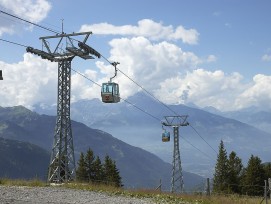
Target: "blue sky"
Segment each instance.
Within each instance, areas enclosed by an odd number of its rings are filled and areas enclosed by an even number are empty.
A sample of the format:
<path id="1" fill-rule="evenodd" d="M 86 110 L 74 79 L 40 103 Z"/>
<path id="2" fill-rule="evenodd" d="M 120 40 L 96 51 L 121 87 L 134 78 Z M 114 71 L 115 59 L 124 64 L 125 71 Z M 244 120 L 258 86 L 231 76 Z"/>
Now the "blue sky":
<path id="1" fill-rule="evenodd" d="M 201 1 L 191 0 L 187 1 L 177 0 L 166 1 L 162 0 L 135 1 L 115 0 L 87 1 L 82 0 L 72 1 L 47 0 L 6 1 L 0 0 L 0 8 L 5 11 L 50 28 L 61 30 L 61 19 L 64 19 L 64 32 L 92 31 L 94 34 L 87 42 L 111 60 L 120 61 L 120 69 L 130 76 L 164 102 L 170 104 L 188 104 L 193 103 L 200 107 L 212 106 L 223 111 L 236 110 L 253 106 L 266 110 L 270 109 L 271 89 L 271 31 L 270 24 L 271 14 L 270 10 L 271 2 L 266 0 L 261 1 L 243 0 L 211 0 Z M 0 64 L 5 80 L 1 81 L 0 106 L 24 105 L 31 108 L 35 103 L 53 104 L 56 100 L 56 64 L 25 53 L 25 48 L 0 42 Z M 54 34 L 36 27 L 33 27 L 0 13 L 0 38 L 39 48 L 41 47 L 40 37 Z M 80 59 L 75 59 L 72 66 L 100 84 L 112 75 L 113 69 L 103 60 L 96 60 L 86 62 Z M 99 98 L 99 88 L 73 73 L 72 84 L 72 100 Z M 116 80 L 121 86 L 121 96 L 125 98 L 135 94 L 139 89 L 126 78 L 119 74 Z"/>

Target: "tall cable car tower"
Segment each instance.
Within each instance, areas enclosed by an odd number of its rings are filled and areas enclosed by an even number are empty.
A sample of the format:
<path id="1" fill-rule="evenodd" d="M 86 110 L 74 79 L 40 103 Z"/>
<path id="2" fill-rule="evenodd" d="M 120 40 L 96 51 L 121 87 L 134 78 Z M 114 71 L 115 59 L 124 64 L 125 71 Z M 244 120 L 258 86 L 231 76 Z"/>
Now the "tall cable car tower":
<path id="1" fill-rule="evenodd" d="M 166 126 L 170 126 L 173 127 L 174 137 L 173 159 L 172 164 L 172 168 L 171 187 L 171 193 L 182 193 L 183 191 L 183 184 L 184 186 L 182 171 L 180 155 L 179 144 L 179 127 L 182 126 L 188 126 L 189 124 L 186 120 L 188 116 L 186 115 L 182 116 L 165 116 L 165 118 L 166 122 L 162 122 L 162 125 Z"/>
<path id="2" fill-rule="evenodd" d="M 58 62 L 58 87 L 57 110 L 56 124 L 54 134 L 54 139 L 51 156 L 48 174 L 48 182 L 61 183 L 70 181 L 75 179 L 75 165 L 73 141 L 70 116 L 70 101 L 71 79 L 71 63 L 74 57 L 78 56 L 86 60 L 89 59 L 94 59 L 93 55 L 99 58 L 101 56 L 96 50 L 85 44 L 89 36 L 93 32 L 86 32 L 67 34 L 63 33 L 53 36 L 39 37 L 42 41 L 42 45 L 46 48 L 46 52 L 42 50 L 35 49 L 31 47 L 27 47 L 26 51 L 41 56 L 41 58 L 54 62 Z M 57 39 L 57 44 L 55 49 L 51 49 L 48 40 Z M 84 40 L 81 42 L 72 38 L 76 36 L 84 36 Z M 77 48 L 74 44 L 75 40 L 79 42 Z M 66 43 L 65 47 L 63 50 L 62 43 Z"/>

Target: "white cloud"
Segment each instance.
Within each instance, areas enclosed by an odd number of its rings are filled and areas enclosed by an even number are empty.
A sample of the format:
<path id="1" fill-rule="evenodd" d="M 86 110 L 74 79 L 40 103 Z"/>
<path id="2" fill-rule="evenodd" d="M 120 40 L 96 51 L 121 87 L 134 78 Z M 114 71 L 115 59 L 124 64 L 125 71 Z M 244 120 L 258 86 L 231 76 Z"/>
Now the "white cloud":
<path id="1" fill-rule="evenodd" d="M 17 16 L 35 23 L 37 23 L 41 21 L 46 18 L 47 15 L 51 8 L 51 4 L 46 0 L 12 0 L 14 1 L 6 0 L 0 0 L 0 5 L 5 12 L 10 13 Z M 0 21 L 0 37 L 3 33 L 7 33 L 11 34 L 15 31 L 14 30 L 18 25 L 16 22 L 17 20 L 2 13 L 0 13 L 3 17 Z"/>
<path id="2" fill-rule="evenodd" d="M 6 106 L 23 105 L 30 108 L 33 104 L 42 102 L 46 104 L 51 104 L 56 103 L 56 99 L 57 75 L 57 64 L 41 59 L 30 54 L 24 54 L 24 61 L 14 64 L 7 64 L 0 61 L 0 65 L 3 72 L 3 76 L 4 80 L 0 81 L 1 85 L 0 97 L 1 99 L 1 106 Z"/>
<path id="3" fill-rule="evenodd" d="M 266 54 L 262 56 L 262 60 L 265 61 L 271 61 L 271 55 L 268 55 Z"/>
<path id="4" fill-rule="evenodd" d="M 134 37 L 132 38 L 126 38 L 114 39 L 109 42 L 111 47 L 109 61 L 120 61 L 119 69 L 156 96 L 165 103 L 174 104 L 182 103 L 184 104 L 193 103 L 201 107 L 212 106 L 221 110 L 235 110 L 251 106 L 270 108 L 269 102 L 271 98 L 270 90 L 271 88 L 271 76 L 260 75 L 256 75 L 251 82 L 243 82 L 243 76 L 236 72 L 228 74 L 220 70 L 213 71 L 209 71 L 199 68 L 202 62 L 206 62 L 206 59 L 201 59 L 192 52 L 186 52 L 176 45 L 165 41 L 155 43 L 144 37 Z M 41 103 L 51 105 L 56 103 L 57 97 L 57 64 L 39 58 L 28 53 L 26 53 L 22 62 L 11 64 L 0 62 L 0 66 L 3 71 L 4 80 L 0 82 L 1 83 L 0 102 L 0 106 L 7 106 L 22 105 L 30 107 L 37 103 Z M 85 79 L 77 73 L 72 73 L 72 83 L 71 96 L 72 102 L 84 99 L 100 98 L 100 87 L 93 83 Z M 104 61 L 96 61 L 96 69 L 88 69 L 82 73 L 98 84 L 106 83 L 114 74 L 114 67 Z M 113 80 L 120 84 L 120 89 L 121 97 L 124 98 L 131 96 L 141 89 L 119 71 L 117 77 Z M 216 58 L 211 54 L 207 59 L 212 60 Z"/>
<path id="5" fill-rule="evenodd" d="M 271 97 L 269 93 L 271 81 L 271 77 L 260 75 L 256 75 L 251 83 L 242 83 L 242 76 L 238 73 L 233 73 L 229 75 L 220 70 L 212 72 L 197 68 L 200 63 L 205 60 L 200 59 L 194 54 L 189 52 L 185 52 L 176 45 L 166 42 L 152 43 L 147 39 L 143 37 L 136 37 L 131 39 L 125 38 L 110 40 L 111 50 L 110 61 L 118 61 L 121 63 L 118 68 L 146 89 L 153 93 L 165 103 L 194 103 L 201 107 L 208 106 L 212 106 L 222 110 L 233 110 L 253 105 L 260 106 L 269 102 Z M 39 58 L 28 53 L 24 55 L 24 61 L 14 64 L 7 64 L 0 62 L 3 71 L 4 79 L 1 83 L 2 85 L 0 94 L 2 106 L 23 105 L 29 107 L 37 103 L 52 104 L 56 103 L 57 75 L 57 64 Z M 93 83 L 83 78 L 78 73 L 73 73 L 72 78 L 72 102 L 82 99 L 100 98 L 100 87 Z M 96 61 L 97 71 L 90 69 L 85 71 L 83 74 L 95 82 L 101 84 L 108 81 L 114 74 L 114 68 L 102 61 Z M 120 72 L 118 72 L 118 76 L 113 80 L 120 84 L 121 97 L 126 98 L 134 94 L 141 89 Z"/>
<path id="6" fill-rule="evenodd" d="M 237 98 L 236 103 L 238 106 L 238 108 L 243 108 L 253 106 L 263 109 L 267 109 L 265 108 L 271 109 L 271 103 L 270 105 L 271 95 L 270 91 L 271 87 L 271 76 L 261 75 L 263 74 L 258 74 L 253 77 L 253 82 L 251 82 L 250 86 Z"/>
<path id="7" fill-rule="evenodd" d="M 103 23 L 88 25 L 82 25 L 80 31 L 82 32 L 87 31 L 91 31 L 97 35 L 111 35 L 134 36 L 140 36 L 148 38 L 152 40 L 182 40 L 183 43 L 192 44 L 198 44 L 199 33 L 194 29 L 186 29 L 182 26 L 178 26 L 175 30 L 172 25 L 167 26 L 163 26 L 162 22 L 158 23 L 153 21 L 149 19 L 144 19 L 139 21 L 137 26 L 127 25 L 117 26 L 107 23 Z"/>
<path id="8" fill-rule="evenodd" d="M 125 38 L 115 39 L 110 42 L 111 47 L 112 45 L 110 61 L 119 61 L 120 65 L 117 67 L 137 82 L 142 85 L 147 89 L 152 91 L 158 88 L 160 82 L 168 78 L 175 76 L 180 73 L 185 73 L 187 70 L 195 68 L 200 61 L 200 60 L 197 56 L 190 52 L 184 52 L 182 49 L 175 45 L 164 41 L 154 44 L 147 39 L 143 37 L 135 37 L 131 39 Z M 117 79 L 122 87 L 125 87 L 124 91 L 122 94 L 123 98 L 129 96 L 138 91 L 138 87 L 135 87 L 133 83 L 119 71 Z M 105 70 L 111 70 L 110 75 L 107 76 L 112 76 L 113 68 Z"/>
<path id="9" fill-rule="evenodd" d="M 12 27 L 13 26 L 9 27 L 0 27 L 0 35 L 1 37 L 4 33 L 13 34 L 14 32 L 14 31 Z"/>
<path id="10" fill-rule="evenodd" d="M 215 55 L 210 55 L 208 56 L 206 61 L 209 62 L 215 62 L 217 59 Z"/>
<path id="11" fill-rule="evenodd" d="M 97 85 L 88 80 L 84 79 L 83 79 L 81 75 L 77 73 L 76 73 L 72 75 L 71 82 L 71 102 L 73 102 L 77 101 L 81 99 L 86 99 L 99 98 L 100 94 L 100 87 Z M 87 70 L 84 72 L 80 74 L 82 74 L 88 78 L 96 82 L 98 81 L 97 76 L 97 72 L 92 70 Z"/>
<path id="12" fill-rule="evenodd" d="M 210 106 L 215 107 L 219 109 L 235 109 L 232 106 L 237 96 L 243 91 L 245 86 L 241 83 L 242 77 L 240 74 L 236 73 L 227 76 L 223 71 L 219 70 L 212 72 L 201 69 L 197 69 L 190 72 L 189 71 L 186 75 L 182 75 L 170 78 L 161 83 L 161 88 L 156 91 L 156 96 L 162 99 L 166 99 L 165 102 L 170 104 L 174 103 L 177 104 L 182 103 L 184 104 L 189 103 L 193 103 L 201 107 Z"/>

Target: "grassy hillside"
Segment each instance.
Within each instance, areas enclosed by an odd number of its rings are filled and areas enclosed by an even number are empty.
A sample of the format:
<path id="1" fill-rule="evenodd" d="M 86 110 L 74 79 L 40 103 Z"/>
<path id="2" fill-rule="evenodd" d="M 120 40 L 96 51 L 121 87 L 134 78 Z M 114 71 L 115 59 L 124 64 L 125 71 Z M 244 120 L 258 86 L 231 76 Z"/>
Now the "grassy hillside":
<path id="1" fill-rule="evenodd" d="M 46 179 L 46 174 L 50 156 L 49 152 L 35 145 L 25 142 L 18 141 L 0 138 L 0 177 L 15 178 L 31 178 L 31 179 L 36 177 L 40 179 Z"/>

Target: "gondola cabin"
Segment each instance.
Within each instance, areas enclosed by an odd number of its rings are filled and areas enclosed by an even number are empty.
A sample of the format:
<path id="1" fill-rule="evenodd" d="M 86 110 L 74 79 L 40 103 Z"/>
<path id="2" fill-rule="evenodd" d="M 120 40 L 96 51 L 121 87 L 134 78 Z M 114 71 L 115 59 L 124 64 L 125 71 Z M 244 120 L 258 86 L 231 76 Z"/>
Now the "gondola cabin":
<path id="1" fill-rule="evenodd" d="M 103 83 L 102 86 L 101 93 L 102 101 L 105 103 L 118 103 L 120 100 L 119 89 L 119 85 L 117 83 L 111 82 L 107 82 L 109 83 Z"/>
<path id="2" fill-rule="evenodd" d="M 162 142 L 169 142 L 170 140 L 170 132 L 165 131 L 165 132 L 162 133 Z"/>

